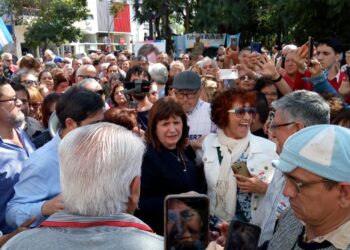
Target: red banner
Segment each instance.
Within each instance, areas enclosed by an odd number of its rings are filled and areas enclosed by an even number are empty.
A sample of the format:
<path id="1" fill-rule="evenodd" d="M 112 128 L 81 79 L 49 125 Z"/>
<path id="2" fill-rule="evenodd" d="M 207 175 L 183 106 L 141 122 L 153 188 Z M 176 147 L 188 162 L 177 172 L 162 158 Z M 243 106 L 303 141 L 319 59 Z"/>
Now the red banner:
<path id="1" fill-rule="evenodd" d="M 114 18 L 114 31 L 117 32 L 131 32 L 131 25 L 130 10 L 130 6 L 127 4 L 117 3 L 113 3 L 116 5 L 114 6 L 122 5 L 123 7 L 123 9 L 118 11 L 117 17 L 116 15 Z"/>

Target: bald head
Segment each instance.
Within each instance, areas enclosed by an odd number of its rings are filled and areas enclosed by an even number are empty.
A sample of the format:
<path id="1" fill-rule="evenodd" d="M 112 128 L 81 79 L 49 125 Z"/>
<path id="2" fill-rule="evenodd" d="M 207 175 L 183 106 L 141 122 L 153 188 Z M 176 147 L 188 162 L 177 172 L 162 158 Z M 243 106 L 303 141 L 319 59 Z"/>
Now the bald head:
<path id="1" fill-rule="evenodd" d="M 79 83 L 84 79 L 89 78 L 96 78 L 97 73 L 95 67 L 93 65 L 87 64 L 89 65 L 83 65 L 78 68 L 76 76 L 76 82 Z"/>

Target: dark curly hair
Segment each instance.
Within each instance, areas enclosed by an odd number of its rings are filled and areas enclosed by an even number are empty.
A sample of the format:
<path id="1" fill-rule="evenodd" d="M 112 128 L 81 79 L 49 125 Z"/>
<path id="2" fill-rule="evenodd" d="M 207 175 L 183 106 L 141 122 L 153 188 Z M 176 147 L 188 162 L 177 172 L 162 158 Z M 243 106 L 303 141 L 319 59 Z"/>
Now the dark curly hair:
<path id="1" fill-rule="evenodd" d="M 181 105 L 176 102 L 175 100 L 170 97 L 164 97 L 155 102 L 148 114 L 148 126 L 146 132 L 146 140 L 148 144 L 152 145 L 155 149 L 160 150 L 162 145 L 158 138 L 156 133 L 156 129 L 158 122 L 162 120 L 168 119 L 171 117 L 176 116 L 180 116 L 183 124 L 182 135 L 180 139 L 177 144 L 177 146 L 180 150 L 184 150 L 186 145 L 186 141 L 188 136 L 189 130 L 187 123 L 187 117 Z"/>
<path id="2" fill-rule="evenodd" d="M 211 107 L 211 119 L 221 130 L 228 126 L 229 120 L 229 114 L 227 111 L 231 109 L 234 102 L 240 102 L 243 104 L 247 102 L 252 106 L 254 106 L 256 96 L 255 92 L 251 91 L 245 91 L 241 89 L 235 88 L 231 88 L 227 90 L 220 93 L 213 99 Z"/>

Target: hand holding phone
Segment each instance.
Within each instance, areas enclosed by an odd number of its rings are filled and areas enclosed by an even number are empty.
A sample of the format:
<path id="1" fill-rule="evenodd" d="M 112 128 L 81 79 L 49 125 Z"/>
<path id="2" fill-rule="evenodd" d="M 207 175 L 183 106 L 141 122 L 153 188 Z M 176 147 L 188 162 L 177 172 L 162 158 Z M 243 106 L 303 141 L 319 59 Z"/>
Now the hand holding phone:
<path id="1" fill-rule="evenodd" d="M 313 39 L 311 36 L 309 36 L 307 45 L 308 47 L 308 55 L 307 62 L 308 66 L 311 66 L 311 61 L 313 57 L 313 49 L 314 45 L 312 44 L 314 44 Z"/>
<path id="2" fill-rule="evenodd" d="M 234 163 L 231 167 L 234 173 L 237 174 L 247 177 L 251 177 L 250 173 L 247 167 L 247 162 L 245 161 L 238 161 Z"/>

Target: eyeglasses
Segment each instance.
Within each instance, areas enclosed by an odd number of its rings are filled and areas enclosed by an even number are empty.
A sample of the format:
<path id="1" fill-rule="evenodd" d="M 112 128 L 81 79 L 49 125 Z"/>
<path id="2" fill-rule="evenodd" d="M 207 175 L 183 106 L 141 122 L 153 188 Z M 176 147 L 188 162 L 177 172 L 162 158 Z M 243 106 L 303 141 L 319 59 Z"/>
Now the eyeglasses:
<path id="1" fill-rule="evenodd" d="M 94 91 L 94 93 L 99 94 L 101 96 L 105 95 L 104 94 L 104 91 L 102 90 L 96 90 L 98 91 Z"/>
<path id="2" fill-rule="evenodd" d="M 274 130 L 280 127 L 288 126 L 294 124 L 295 124 L 295 122 L 291 122 L 280 124 L 276 124 L 273 120 L 270 124 L 269 128 L 272 130 Z"/>
<path id="3" fill-rule="evenodd" d="M 270 96 L 273 97 L 278 96 L 278 94 L 274 92 L 270 92 L 272 93 L 262 93 L 266 96 Z"/>
<path id="4" fill-rule="evenodd" d="M 250 77 L 247 75 L 243 75 L 245 76 L 241 76 L 239 79 L 242 81 L 245 81 L 252 80 L 254 79 Z"/>
<path id="5" fill-rule="evenodd" d="M 198 92 L 198 90 L 189 92 L 184 91 L 178 92 L 180 91 L 175 91 L 175 94 L 178 99 L 182 99 L 186 96 L 188 99 L 192 99 L 195 98 Z"/>
<path id="6" fill-rule="evenodd" d="M 41 102 L 32 102 L 34 103 L 30 103 L 29 105 L 34 108 L 39 108 L 41 104 Z"/>
<path id="7" fill-rule="evenodd" d="M 246 107 L 244 108 L 239 108 L 228 110 L 229 113 L 233 113 L 239 118 L 243 117 L 246 114 L 244 113 L 248 113 L 250 115 L 255 116 L 256 112 L 256 109 L 252 107 Z"/>
<path id="8" fill-rule="evenodd" d="M 93 79 L 97 81 L 100 79 L 97 77 L 93 77 L 86 75 L 78 75 L 78 77 L 80 77 L 84 79 Z"/>
<path id="9" fill-rule="evenodd" d="M 15 97 L 10 98 L 12 99 L 0 100 L 0 102 L 7 102 L 14 101 L 12 102 L 16 103 L 21 100 L 18 98 L 17 97 L 17 96 L 13 96 Z"/>
<path id="10" fill-rule="evenodd" d="M 24 80 L 26 81 L 21 81 L 21 85 L 22 84 L 26 86 L 33 86 L 31 85 L 35 86 L 38 86 L 39 84 L 39 82 L 38 81 L 30 80 Z"/>
<path id="11" fill-rule="evenodd" d="M 324 179 L 316 181 L 304 182 L 298 180 L 292 176 L 288 175 L 289 174 L 284 174 L 285 177 L 287 181 L 290 181 L 293 185 L 294 186 L 297 193 L 300 193 L 302 188 L 305 187 L 316 184 L 323 183 L 334 183 L 334 181 L 328 179 Z"/>

